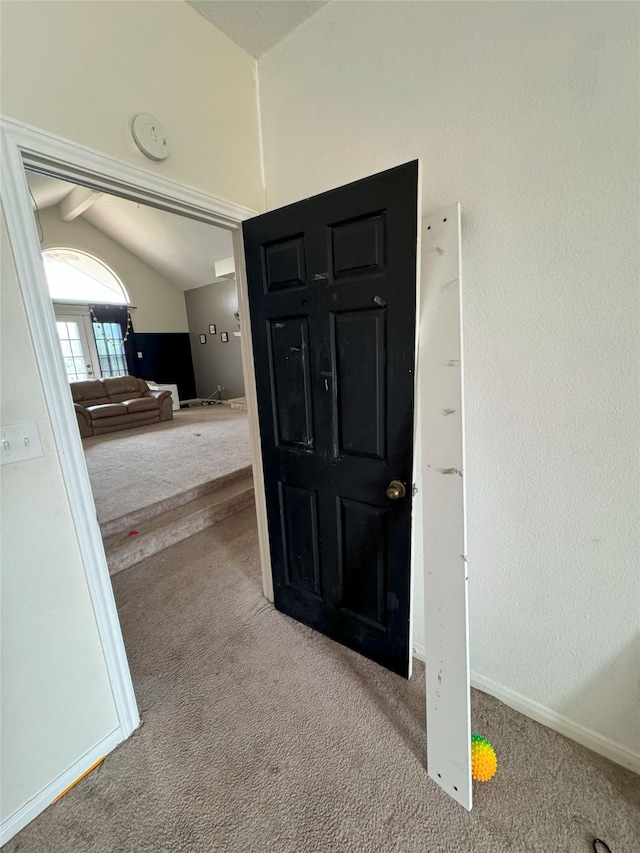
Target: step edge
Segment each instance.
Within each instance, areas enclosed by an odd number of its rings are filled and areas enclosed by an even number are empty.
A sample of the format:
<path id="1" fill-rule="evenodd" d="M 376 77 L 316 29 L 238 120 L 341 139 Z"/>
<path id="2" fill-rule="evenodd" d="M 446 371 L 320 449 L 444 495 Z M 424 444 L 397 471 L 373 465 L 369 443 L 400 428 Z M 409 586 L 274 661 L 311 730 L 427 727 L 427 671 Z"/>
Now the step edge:
<path id="1" fill-rule="evenodd" d="M 252 479 L 248 478 L 244 480 L 239 480 L 228 484 L 223 488 L 210 493 L 152 518 L 144 520 L 140 525 L 139 537 L 147 536 L 164 527 L 181 522 L 198 512 L 207 511 L 233 500 L 239 495 L 255 492 Z M 107 553 L 122 545 L 129 544 L 130 538 L 120 541 L 125 534 L 124 530 L 103 538 L 103 544 Z"/>
<path id="2" fill-rule="evenodd" d="M 170 536 L 170 541 L 166 541 L 158 547 L 148 547 L 154 544 L 152 540 L 146 537 L 136 542 L 137 547 L 132 549 L 125 548 L 129 543 L 123 543 L 117 548 L 106 554 L 109 570 L 111 576 L 179 543 L 226 519 L 230 516 L 247 508 L 254 503 L 254 497 L 247 489 L 247 493 L 241 493 L 235 501 L 230 501 L 219 506 L 214 519 L 203 519 L 206 523 L 184 536 Z M 204 509 L 195 514 L 204 514 Z"/>
<path id="3" fill-rule="evenodd" d="M 135 510 L 100 524 L 100 528 L 103 539 L 116 534 L 125 532 L 143 521 L 147 521 L 173 509 L 177 509 L 185 504 L 214 493 L 235 481 L 252 475 L 252 465 L 249 465 L 220 477 L 195 486 L 187 490 Z"/>

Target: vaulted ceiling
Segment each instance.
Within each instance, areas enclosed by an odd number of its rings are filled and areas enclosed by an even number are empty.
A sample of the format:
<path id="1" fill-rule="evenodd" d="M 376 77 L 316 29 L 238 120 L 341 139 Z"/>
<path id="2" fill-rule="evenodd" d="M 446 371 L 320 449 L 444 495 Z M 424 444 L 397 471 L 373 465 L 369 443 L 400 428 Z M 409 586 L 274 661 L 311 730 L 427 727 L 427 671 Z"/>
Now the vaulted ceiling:
<path id="1" fill-rule="evenodd" d="M 184 290 L 205 285 L 216 281 L 214 262 L 233 256 L 232 235 L 223 229 L 110 195 L 93 194 L 70 183 L 32 172 L 27 172 L 28 183 L 35 203 L 40 211 L 56 206 L 59 214 L 81 217 L 163 276 Z"/>
<path id="2" fill-rule="evenodd" d="M 328 0 L 187 0 L 188 5 L 221 30 L 241 47 L 256 58 L 260 57 L 327 4 Z"/>

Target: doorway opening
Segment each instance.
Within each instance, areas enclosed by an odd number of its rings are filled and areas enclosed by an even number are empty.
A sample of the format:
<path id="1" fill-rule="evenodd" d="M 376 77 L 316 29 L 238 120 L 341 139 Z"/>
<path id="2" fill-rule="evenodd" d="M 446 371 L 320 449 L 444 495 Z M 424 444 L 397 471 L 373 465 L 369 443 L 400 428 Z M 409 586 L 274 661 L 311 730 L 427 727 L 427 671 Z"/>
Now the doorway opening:
<path id="1" fill-rule="evenodd" d="M 45 281 L 42 260 L 34 255 L 33 246 L 36 231 L 29 206 L 23 166 L 54 178 L 77 181 L 79 185 L 97 192 L 117 191 L 119 197 L 183 215 L 194 220 L 224 227 L 233 232 L 233 255 L 238 260 L 243 256 L 239 223 L 251 213 L 137 170 L 129 168 L 60 140 L 50 143 L 37 132 L 21 128 L 12 132 L 8 147 L 10 171 L 9 183 L 9 234 L 16 251 L 16 265 L 51 418 L 81 549 L 115 697 L 120 721 L 120 739 L 127 738 L 139 721 L 98 527 L 93 516 L 89 477 L 83 464 L 76 420 L 69 405 L 70 395 L 68 381 L 58 355 L 60 345 Z M 272 600 L 271 571 L 264 494 L 258 489 L 256 497 L 264 592 Z M 249 336 L 241 336 L 250 424 L 257 425 L 257 411 L 253 369 L 253 352 Z M 257 484 L 264 483 L 257 431 L 252 431 L 253 465 Z M 243 267 L 239 265 L 239 317 L 247 316 L 247 291 Z M 347 221 L 336 224 L 351 225 Z"/>
<path id="2" fill-rule="evenodd" d="M 27 170 L 27 178 L 39 235 L 48 290 L 53 306 L 61 359 L 69 385 L 110 575 L 123 571 L 253 503 L 250 442 L 240 341 L 241 334 L 232 237 L 229 231 L 105 193 L 92 192 L 75 183 Z M 213 408 L 200 404 L 214 400 L 218 405 Z M 217 277 L 222 261 L 226 275 Z"/>
<path id="3" fill-rule="evenodd" d="M 25 170 L 82 188 L 83 193 L 110 193 L 122 199 L 160 211 L 173 213 L 193 222 L 216 226 L 231 235 L 232 257 L 242 260 L 241 222 L 255 212 L 118 161 L 13 121 L 3 118 L 1 139 L 3 156 L 3 206 L 23 304 L 48 413 L 58 461 L 65 486 L 80 555 L 117 714 L 118 728 L 109 734 L 107 752 L 137 729 L 140 719 L 104 549 L 68 379 L 61 359 L 60 342 L 40 249 L 41 244 Z M 251 458 L 256 484 L 256 507 L 263 594 L 272 597 L 271 574 L 264 516 L 264 499 L 261 493 L 262 471 L 257 431 L 250 428 Z M 251 343 L 248 335 L 240 338 L 249 424 L 257 419 Z M 240 263 L 237 269 L 239 317 L 247 316 L 244 265 Z M 68 772 L 81 774 L 91 765 L 92 754 L 87 754 Z M 45 808 L 51 801 L 45 798 L 37 809 Z M 55 240 L 56 246 L 66 246 L 67 240 Z"/>

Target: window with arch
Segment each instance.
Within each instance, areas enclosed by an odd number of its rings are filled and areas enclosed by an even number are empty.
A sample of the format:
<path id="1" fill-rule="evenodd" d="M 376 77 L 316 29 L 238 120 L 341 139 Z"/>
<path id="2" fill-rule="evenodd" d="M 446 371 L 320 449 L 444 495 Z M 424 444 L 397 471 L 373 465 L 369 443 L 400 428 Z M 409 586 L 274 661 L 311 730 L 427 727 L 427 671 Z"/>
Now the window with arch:
<path id="1" fill-rule="evenodd" d="M 128 372 L 124 344 L 130 328 L 130 320 L 128 310 L 129 296 L 123 284 L 114 272 L 100 260 L 82 251 L 68 248 L 56 248 L 43 251 L 44 266 L 50 295 L 56 306 L 57 329 L 67 376 L 70 382 L 126 375 Z M 86 311 L 76 316 L 68 316 L 63 311 L 65 305 L 86 306 Z"/>
<path id="2" fill-rule="evenodd" d="M 84 252 L 69 248 L 51 248 L 42 252 L 50 296 L 54 300 L 84 304 L 100 303 L 125 305 L 129 303 L 129 296 L 122 282 L 108 266 L 98 259 Z"/>

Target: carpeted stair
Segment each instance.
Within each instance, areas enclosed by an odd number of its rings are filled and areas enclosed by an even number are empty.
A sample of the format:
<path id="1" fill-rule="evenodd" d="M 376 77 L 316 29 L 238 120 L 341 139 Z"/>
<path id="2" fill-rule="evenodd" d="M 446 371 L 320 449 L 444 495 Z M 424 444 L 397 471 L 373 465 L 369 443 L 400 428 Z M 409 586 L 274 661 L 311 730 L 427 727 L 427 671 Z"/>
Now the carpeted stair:
<path id="1" fill-rule="evenodd" d="M 254 495 L 251 465 L 244 468 L 104 523 L 101 528 L 110 574 L 113 575 L 166 548 L 193 535 L 239 511 L 253 504 Z"/>

